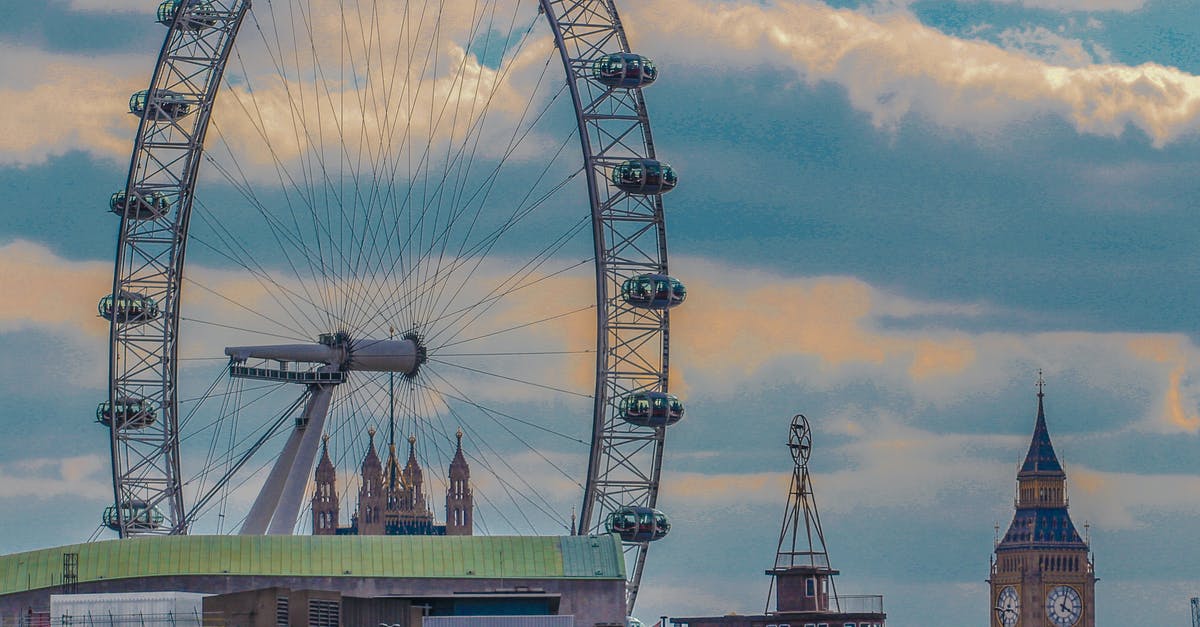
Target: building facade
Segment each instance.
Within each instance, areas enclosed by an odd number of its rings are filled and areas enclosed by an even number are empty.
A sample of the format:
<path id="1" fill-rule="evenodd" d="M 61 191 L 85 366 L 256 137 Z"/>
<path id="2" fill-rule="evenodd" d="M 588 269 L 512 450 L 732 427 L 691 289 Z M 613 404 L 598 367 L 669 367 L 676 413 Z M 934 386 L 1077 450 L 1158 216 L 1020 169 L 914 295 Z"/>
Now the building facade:
<path id="1" fill-rule="evenodd" d="M 622 625 L 625 617 L 625 568 L 621 541 L 617 535 L 548 537 L 544 536 L 188 536 L 143 537 L 78 544 L 0 556 L 0 627 L 15 627 L 35 616 L 49 620 L 52 595 L 65 594 L 62 577 L 65 554 L 79 558 L 75 594 L 109 594 L 177 592 L 217 595 L 253 593 L 231 599 L 224 607 L 211 609 L 236 613 L 258 606 L 273 622 L 285 589 L 289 608 L 317 606 L 341 612 L 340 625 L 378 627 L 378 613 L 387 610 L 387 624 L 422 624 L 403 620 L 403 605 L 421 608 L 421 614 L 436 616 L 538 614 L 573 617 L 576 626 Z M 350 620 L 351 614 L 362 611 L 367 618 Z M 277 593 L 254 592 L 272 589 Z"/>
<path id="2" fill-rule="evenodd" d="M 1089 542 L 1079 534 L 1069 515 L 1065 473 L 1055 453 L 1046 425 L 1043 382 L 1039 380 L 1037 417 L 1034 432 L 1027 454 L 1018 474 L 1014 518 L 1003 538 L 995 545 L 989 581 L 990 589 L 991 625 L 995 627 L 1095 627 L 1095 576 Z"/>
<path id="3" fill-rule="evenodd" d="M 374 440 L 375 430 L 370 428 L 368 449 L 360 467 L 361 483 L 358 493 L 358 501 L 349 526 L 340 526 L 340 506 L 336 484 L 337 473 L 328 453 L 328 436 L 325 437 L 321 458 L 314 473 L 315 489 L 311 503 L 313 535 L 446 535 L 469 536 L 473 534 L 473 497 L 470 485 L 470 469 L 462 450 L 462 430 L 457 431 L 457 449 L 449 467 L 446 500 L 446 524 L 436 524 L 425 494 L 424 474 L 415 452 L 416 437 L 409 436 L 409 455 L 404 467 L 400 466 L 394 443 L 389 443 L 387 462 L 380 462 Z"/>

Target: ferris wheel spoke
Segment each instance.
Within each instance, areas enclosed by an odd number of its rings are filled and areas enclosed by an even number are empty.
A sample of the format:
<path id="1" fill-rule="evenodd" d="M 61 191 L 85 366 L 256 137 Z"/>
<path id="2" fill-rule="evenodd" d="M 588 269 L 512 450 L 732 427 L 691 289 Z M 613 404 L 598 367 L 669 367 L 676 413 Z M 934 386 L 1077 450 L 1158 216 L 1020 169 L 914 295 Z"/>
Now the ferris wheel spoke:
<path id="1" fill-rule="evenodd" d="M 436 363 L 463 370 L 533 387 L 587 399 L 592 399 L 591 395 L 549 385 L 508 376 L 442 360 L 430 358 L 430 363 Z"/>
<path id="2" fill-rule="evenodd" d="M 513 212 L 505 223 L 480 239 L 468 249 L 467 244 L 481 214 L 509 156 L 515 153 L 521 142 L 532 132 L 534 125 L 549 108 L 561 91 L 547 103 L 542 112 L 518 139 L 514 136 L 504 155 L 480 185 L 463 204 L 464 208 L 475 204 L 476 210 L 462 239 L 454 259 L 454 264 L 462 264 L 460 260 L 466 251 L 468 260 L 474 258 L 476 268 L 506 233 L 524 218 L 533 213 L 539 206 L 567 184 L 577 173 L 568 176 L 527 207 L 526 203 L 537 189 L 566 146 L 570 138 L 562 143 L 537 178 L 532 181 L 524 197 L 516 204 Z M 451 225 L 448 225 L 443 240 L 447 242 Z M 417 259 L 419 263 L 425 260 L 426 254 Z"/>
<path id="3" fill-rule="evenodd" d="M 437 350 L 490 338 L 506 333 L 531 327 L 535 325 L 560 319 L 573 315 L 594 309 L 596 305 L 588 305 L 570 311 L 546 317 L 536 320 L 504 328 L 494 331 L 464 339 L 458 339 L 439 345 L 435 350 L 435 355 Z"/>
<path id="4" fill-rule="evenodd" d="M 527 449 L 539 457 L 546 463 L 554 468 L 568 480 L 575 481 L 573 477 L 559 466 L 546 457 L 539 448 L 533 446 L 511 429 L 502 421 L 496 417 L 499 416 L 518 423 L 535 426 L 538 430 L 577 442 L 584 443 L 579 440 L 539 425 L 532 425 L 530 421 L 520 419 L 487 407 L 473 400 L 452 382 L 440 374 L 434 373 L 434 377 L 444 385 L 454 392 L 455 398 L 478 410 L 490 420 L 519 442 Z M 438 389 L 438 385 L 430 383 L 425 387 L 445 398 L 451 397 Z M 443 403 L 448 407 L 449 403 Z"/>
<path id="5" fill-rule="evenodd" d="M 403 241 L 400 246 L 396 247 L 396 256 L 389 258 L 386 267 L 389 269 L 399 266 L 410 268 L 420 264 L 409 255 L 409 261 L 406 263 L 402 261 L 403 255 L 411 251 L 413 247 L 411 244 L 413 236 L 419 233 L 422 237 L 416 247 L 419 251 L 422 247 L 420 241 L 423 241 L 425 226 L 425 218 L 428 212 L 422 212 L 416 223 L 409 222 L 409 234 Z M 490 181 L 494 181 L 496 176 L 519 142 L 510 139 L 509 145 L 504 154 L 501 160 L 481 184 L 480 190 L 488 185 Z M 477 150 L 479 140 L 482 136 L 482 128 L 484 116 L 480 116 L 478 120 L 470 125 L 464 139 L 462 146 L 465 148 L 467 142 L 474 133 L 475 139 L 474 145 Z M 499 74 L 500 78 L 494 83 L 492 92 L 489 96 L 487 104 L 490 104 L 492 98 L 510 69 L 511 65 L 502 60 Z M 531 97 L 526 101 L 525 110 L 521 119 L 524 120 L 529 108 L 535 100 L 543 77 L 539 77 L 537 85 L 531 92 Z M 463 207 L 460 213 L 465 212 L 479 192 L 478 188 L 469 201 L 456 203 Z M 528 39 L 528 28 L 525 36 L 521 37 L 517 48 L 517 52 L 509 58 L 514 58 L 522 49 L 525 43 Z M 402 206 L 407 206 L 413 190 L 410 182 L 409 191 L 405 196 Z M 400 221 L 396 220 L 395 225 L 397 228 L 387 235 L 390 240 L 398 235 L 396 231 L 400 225 Z M 460 161 L 462 150 L 460 149 L 456 155 L 455 162 L 458 163 Z M 427 151 L 422 157 L 421 164 L 424 165 L 428 156 Z M 517 129 L 514 133 L 514 139 L 520 128 L 520 124 L 518 124 Z M 476 203 L 479 208 L 482 208 L 484 202 Z M 474 160 L 474 148 L 469 159 Z M 557 99 L 557 94 L 551 99 L 551 103 Z M 526 135 L 531 131 L 532 125 L 525 132 Z M 436 223 L 433 228 L 436 232 Z M 532 29 L 532 21 L 529 28 Z M 543 110 L 549 107 L 549 104 Z M 446 241 L 447 237 L 442 239 Z M 393 180 L 395 173 L 393 172 Z M 540 119 L 541 115 L 537 117 Z"/>
<path id="6" fill-rule="evenodd" d="M 522 473 L 518 472 L 508 461 L 506 457 L 494 448 L 486 437 L 479 441 L 480 446 L 479 454 L 464 451 L 464 454 L 484 467 L 500 485 L 507 496 L 523 519 L 528 528 L 536 527 L 526 515 L 521 503 L 529 504 L 551 518 L 558 518 L 560 514 L 555 514 L 553 506 L 542 495 L 542 491 L 536 489 L 526 481 Z M 472 423 L 447 403 L 440 403 L 449 414 L 462 424 L 468 425 Z M 432 397 L 445 398 L 433 385 L 419 385 L 421 389 L 425 390 L 427 401 Z M 541 453 L 510 431 L 509 434 L 535 453 Z M 438 413 L 440 432 L 448 436 L 440 414 Z M 488 461 L 488 454 L 503 467 L 503 472 Z M 518 487 L 506 477 L 514 477 L 522 484 Z M 529 495 L 536 495 L 540 501 L 535 500 Z"/>

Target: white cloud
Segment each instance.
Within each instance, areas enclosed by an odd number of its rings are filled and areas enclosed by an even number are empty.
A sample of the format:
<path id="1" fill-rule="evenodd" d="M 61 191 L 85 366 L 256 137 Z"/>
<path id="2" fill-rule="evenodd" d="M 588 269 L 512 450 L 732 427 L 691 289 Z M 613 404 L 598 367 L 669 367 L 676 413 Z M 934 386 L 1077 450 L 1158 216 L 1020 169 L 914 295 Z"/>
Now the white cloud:
<path id="1" fill-rule="evenodd" d="M 157 0 L 69 0 L 68 6 L 70 10 L 80 12 L 123 13 L 137 13 L 153 15 L 160 1 Z"/>
<path id="2" fill-rule="evenodd" d="M 997 37 L 1004 48 L 1025 53 L 1053 65 L 1076 68 L 1092 65 L 1099 60 L 1085 46 L 1083 41 L 1066 37 L 1041 26 L 1033 27 L 1013 27 L 1000 32 Z"/>
<path id="3" fill-rule="evenodd" d="M 106 479 L 106 472 L 109 467 L 108 462 L 98 454 L 63 458 L 38 458 L 12 461 L 0 463 L 0 498 L 38 499 L 65 496 L 72 496 L 88 499 L 98 499 L 111 498 L 112 486 Z"/>
<path id="4" fill-rule="evenodd" d="M 705 0 L 656 0 L 631 7 L 635 41 L 654 42 L 649 53 L 674 63 L 705 66 L 719 72 L 765 65 L 790 68 L 809 83 L 832 82 L 844 87 L 854 108 L 869 113 L 876 126 L 892 127 L 910 113 L 919 113 L 942 125 L 982 133 L 995 133 L 1010 123 L 1049 114 L 1065 117 L 1082 133 L 1117 136 L 1130 125 L 1143 130 L 1158 147 L 1194 132 L 1200 117 L 1200 78 L 1153 62 L 1133 67 L 1117 65 L 1058 66 L 984 42 L 960 40 L 920 23 L 915 17 L 902 13 L 871 15 L 800 0 L 786 0 L 767 6 L 709 2 Z M 661 15 L 688 15 L 690 19 L 677 21 L 654 19 Z"/>

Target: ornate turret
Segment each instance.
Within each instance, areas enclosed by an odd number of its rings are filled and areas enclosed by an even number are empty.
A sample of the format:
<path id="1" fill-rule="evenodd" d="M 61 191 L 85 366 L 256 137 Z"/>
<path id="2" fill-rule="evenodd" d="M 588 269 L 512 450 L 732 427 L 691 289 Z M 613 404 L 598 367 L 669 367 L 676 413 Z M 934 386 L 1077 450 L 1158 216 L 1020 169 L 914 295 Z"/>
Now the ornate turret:
<path id="1" fill-rule="evenodd" d="M 339 516 L 339 502 L 336 487 L 336 472 L 328 453 L 328 435 L 324 435 L 322 439 L 323 443 L 322 455 L 315 472 L 315 490 L 311 505 L 313 520 L 313 535 L 336 535 Z"/>
<path id="2" fill-rule="evenodd" d="M 374 440 L 376 430 L 371 426 L 368 430 L 369 438 L 369 446 L 367 454 L 362 463 L 361 470 L 361 485 L 359 493 L 359 499 L 357 525 L 359 535 L 382 535 L 385 529 L 383 515 L 386 501 L 383 486 L 382 465 L 376 451 Z"/>
<path id="3" fill-rule="evenodd" d="M 1049 625 L 1053 627 L 1094 627 L 1094 598 L 1095 578 L 1088 543 L 1078 532 L 1069 516 L 1065 472 L 1055 453 L 1048 431 L 1044 407 L 1044 381 L 1039 371 L 1037 416 L 1031 442 L 1017 475 L 1017 489 L 1014 518 L 1003 538 L 996 543 L 990 578 L 993 627 L 1013 627 L 1017 625 Z"/>
<path id="4" fill-rule="evenodd" d="M 388 444 L 388 457 L 385 463 L 383 472 L 385 496 L 385 527 L 393 527 L 398 524 L 398 513 L 399 505 L 404 497 L 406 487 L 404 483 L 402 472 L 399 465 L 394 442 Z"/>
<path id="5" fill-rule="evenodd" d="M 462 441 L 463 433 L 460 428 L 456 433 L 457 445 L 455 454 L 449 466 L 449 481 L 446 499 L 446 535 L 473 535 L 473 498 L 470 486 L 470 470 L 462 451 Z"/>
<path id="6" fill-rule="evenodd" d="M 387 533 L 408 535 L 413 534 L 421 535 L 431 533 L 433 528 L 433 515 L 427 506 L 423 490 L 423 471 L 417 459 L 415 449 L 416 437 L 411 435 L 407 438 L 410 446 L 408 459 L 404 467 L 400 472 L 400 488 L 397 493 L 396 501 L 395 526 L 389 525 Z"/>

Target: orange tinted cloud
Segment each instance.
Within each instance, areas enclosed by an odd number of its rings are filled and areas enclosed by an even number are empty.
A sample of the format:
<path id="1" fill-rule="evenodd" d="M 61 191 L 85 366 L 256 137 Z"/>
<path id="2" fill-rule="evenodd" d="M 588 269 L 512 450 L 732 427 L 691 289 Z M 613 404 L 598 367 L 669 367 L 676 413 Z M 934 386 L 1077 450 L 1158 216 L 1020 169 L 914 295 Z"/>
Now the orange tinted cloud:
<path id="1" fill-rule="evenodd" d="M 799 278 L 774 276 L 687 260 L 682 266 L 687 274 L 682 278 L 689 287 L 688 300 L 672 316 L 672 345 L 681 357 L 673 363 L 686 375 L 714 368 L 737 373 L 736 379 L 746 379 L 784 357 L 815 357 L 823 368 L 836 368 L 857 362 L 874 366 L 897 363 L 915 380 L 960 373 L 975 363 L 977 349 L 966 334 L 939 332 L 890 332 L 879 329 L 878 318 L 907 306 L 894 307 L 889 298 L 857 279 L 843 277 Z"/>
<path id="2" fill-rule="evenodd" d="M 1200 432 L 1200 415 L 1191 386 L 1187 384 L 1190 353 L 1195 351 L 1188 351 L 1187 339 L 1181 336 L 1157 335 L 1133 338 L 1128 341 L 1129 350 L 1137 357 L 1144 360 L 1166 365 L 1170 368 L 1166 375 L 1165 388 L 1163 392 L 1161 413 L 1164 425 L 1171 430 L 1195 434 Z"/>

